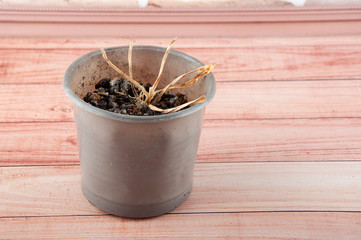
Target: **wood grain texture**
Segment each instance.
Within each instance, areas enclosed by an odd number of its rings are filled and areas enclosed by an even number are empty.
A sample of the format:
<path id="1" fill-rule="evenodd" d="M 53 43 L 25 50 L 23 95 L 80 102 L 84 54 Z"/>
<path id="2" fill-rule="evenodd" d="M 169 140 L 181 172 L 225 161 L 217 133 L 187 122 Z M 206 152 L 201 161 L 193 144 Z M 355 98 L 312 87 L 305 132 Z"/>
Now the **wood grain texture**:
<path id="1" fill-rule="evenodd" d="M 261 120 L 206 120 L 203 125 L 197 159 L 198 162 L 253 162 L 276 161 L 324 161 L 361 160 L 361 118 L 346 119 L 301 119 L 291 120 L 287 119 Z M 42 122 L 40 123 L 0 123 L 0 166 L 44 165 L 79 164 L 76 133 L 74 122 Z"/>
<path id="2" fill-rule="evenodd" d="M 44 165 L 75 164 L 79 164 L 76 133 L 75 124 L 74 122 L 63 122 L 61 123 L 18 123 L 14 124 L 4 123 L 0 123 L 0 165 L 4 166 L 27 165 Z"/>
<path id="3" fill-rule="evenodd" d="M 177 40 L 176 48 L 207 63 L 216 62 L 217 95 L 206 111 L 194 175 L 194 189 L 189 199 L 176 210 L 159 218 L 136 220 L 113 217 L 97 209 L 86 200 L 81 191 L 80 185 L 81 179 L 72 102 L 64 95 L 61 83 L 65 70 L 77 57 L 101 46 L 127 45 L 130 39 L 0 39 L 0 239 L 205 239 L 328 240 L 332 239 L 361 240 L 361 46 L 361 36 L 270 38 L 190 38 Z M 138 39 L 137 44 L 167 45 L 169 38 Z"/>
<path id="4" fill-rule="evenodd" d="M 147 8 L 129 9 L 90 9 L 59 9 L 24 9 L 26 8 L 16 9 L 1 8 L 1 37 L 35 37 L 44 38 L 65 37 L 78 38 L 76 37 L 91 38 L 97 37 L 140 38 L 166 37 L 171 38 L 175 36 L 193 38 L 220 37 L 242 37 L 253 36 L 257 37 L 280 36 L 300 36 L 347 35 L 360 34 L 360 9 L 358 5 L 342 7 L 338 5 L 332 8 L 330 6 L 318 8 L 313 7 L 289 8 L 228 8 L 203 8 L 196 10 L 192 8 L 185 9 L 177 8 L 161 9 L 155 6 Z M 175 6 L 174 0 L 170 5 Z M 227 0 L 227 5 L 232 1 Z M 357 4 L 356 0 L 351 2 Z"/>
<path id="5" fill-rule="evenodd" d="M 353 81 L 293 81 L 259 82 L 233 82 L 217 83 L 217 92 L 215 97 L 206 110 L 206 119 L 233 119 L 298 118 L 342 117 L 360 117 L 361 113 L 359 110 L 361 106 L 361 81 L 357 80 Z"/>
<path id="6" fill-rule="evenodd" d="M 219 121 L 213 120 L 204 122 L 198 153 L 197 161 L 202 162 L 239 162 L 248 161 L 252 162 L 273 161 L 295 161 L 360 160 L 361 158 L 361 119 L 357 118 L 353 119 L 304 119 L 292 120 L 286 119 L 282 120 L 278 119 L 272 120 L 243 120 Z"/>
<path id="7" fill-rule="evenodd" d="M 21 85 L 11 84 L 9 85 L 0 85 L 0 99 L 2 103 L 0 106 L 0 122 L 23 122 L 46 121 L 73 121 L 73 105 L 69 98 L 65 94 L 61 84 L 54 84 L 48 85 L 44 84 L 36 85 Z"/>
<path id="8" fill-rule="evenodd" d="M 227 239 L 281 240 L 290 239 L 307 240 L 311 239 L 324 240 L 336 239 L 351 240 L 359 240 L 361 233 L 361 213 L 318 213 L 314 212 L 302 213 L 289 212 L 285 213 L 231 213 L 209 214 L 168 214 L 155 219 L 135 220 L 124 219 L 111 216 L 90 216 L 82 217 L 78 216 L 66 217 L 4 218 L 0 218 L 0 229 L 3 239 L 133 239 Z"/>
<path id="9" fill-rule="evenodd" d="M 206 109 L 205 119 L 262 119 L 285 118 L 304 118 L 361 117 L 361 80 L 345 81 L 287 81 L 265 82 L 223 82 L 217 83 L 217 92 L 215 98 Z M 0 98 L 2 103 L 0 106 L 0 122 L 22 122 L 45 121 L 73 121 L 73 107 L 71 101 L 66 97 L 61 85 L 26 84 L 21 87 L 11 84 L 9 85 L 1 85 L 0 90 Z"/>
<path id="10" fill-rule="evenodd" d="M 196 164 L 194 176 L 194 187 L 190 198 L 174 212 L 179 213 L 217 212 L 280 211 L 361 211 L 361 204 L 359 200 L 361 196 L 361 162 L 352 162 L 342 163 L 338 162 L 308 163 L 200 163 Z M 80 166 L 48 166 L 38 167 L 0 167 L 1 182 L 0 187 L 0 217 L 23 216 L 83 215 L 96 214 L 103 214 L 88 202 L 82 194 L 80 187 Z"/>
<path id="11" fill-rule="evenodd" d="M 217 81 L 231 81 L 286 80 L 313 79 L 333 79 L 360 78 L 361 74 L 361 64 L 359 60 L 361 56 L 360 45 L 336 45 L 332 46 L 324 45 L 306 45 L 304 46 L 271 46 L 213 48 L 187 48 L 177 47 L 177 49 L 198 59 L 207 64 L 216 63 L 217 65 L 214 71 Z M 99 45 L 86 49 L 79 49 L 75 48 L 63 49 L 0 49 L 0 83 L 60 83 L 68 66 L 80 56 L 90 51 L 98 49 Z"/>

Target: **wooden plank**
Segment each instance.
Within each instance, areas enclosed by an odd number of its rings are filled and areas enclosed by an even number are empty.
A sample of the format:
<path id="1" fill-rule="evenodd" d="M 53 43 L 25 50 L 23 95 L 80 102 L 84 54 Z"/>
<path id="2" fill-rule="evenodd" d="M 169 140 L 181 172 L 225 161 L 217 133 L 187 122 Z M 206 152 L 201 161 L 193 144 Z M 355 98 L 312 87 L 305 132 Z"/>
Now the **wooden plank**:
<path id="1" fill-rule="evenodd" d="M 318 79 L 334 79 L 359 78 L 361 73 L 361 64 L 359 60 L 361 56 L 360 45 L 337 45 L 333 46 L 321 45 L 312 45 L 310 46 L 299 46 L 243 47 L 211 48 L 176 48 L 176 49 L 193 56 L 205 63 L 216 63 L 217 67 L 214 70 L 217 81 L 236 81 L 281 80 Z M 68 66 L 80 56 L 92 50 L 100 48 L 96 45 L 88 49 L 0 49 L 0 83 L 60 83 Z"/>
<path id="2" fill-rule="evenodd" d="M 0 106 L 0 122 L 17 122 L 50 121 L 73 121 L 73 105 L 69 98 L 66 95 L 61 84 L 55 84 L 48 85 L 44 84 L 24 85 L 14 84 L 8 85 L 0 85 L 0 98 L 2 103 Z"/>
<path id="3" fill-rule="evenodd" d="M 42 165 L 73 164 L 79 164 L 76 133 L 75 124 L 74 122 L 62 122 L 60 123 L 6 123 L 0 123 L 0 165 L 4 166 L 27 165 Z"/>
<path id="4" fill-rule="evenodd" d="M 0 84 L 8 83 L 13 84 L 38 83 L 44 84 L 49 83 L 55 83 L 59 84 L 61 83 L 67 67 L 80 56 L 88 52 L 87 50 L 61 50 L 61 51 L 53 49 L 41 50 L 36 49 L 34 50 L 16 50 L 6 49 L 4 50 L 0 50 Z"/>
<path id="5" fill-rule="evenodd" d="M 295 36 L 300 37 L 304 36 L 347 35 L 360 34 L 360 8 L 356 5 L 343 8 L 336 6 L 331 10 L 329 6 L 317 9 L 313 7 L 295 8 L 260 8 L 216 8 L 199 10 L 190 8 L 184 9 L 175 8 L 161 9 L 153 7 L 133 10 L 112 8 L 105 11 L 98 9 L 90 11 L 86 9 L 80 10 L 76 9 L 45 9 L 39 10 L 35 9 L 13 9 L 3 8 L 0 15 L 0 37 L 39 37 L 43 38 L 60 37 L 79 37 L 88 38 L 101 37 L 138 38 L 169 37 L 196 37 L 200 38 L 211 37 L 244 37 Z"/>
<path id="6" fill-rule="evenodd" d="M 346 119 L 312 119 L 282 120 L 278 119 L 272 120 L 206 120 L 203 125 L 197 159 L 198 162 L 253 162 L 276 161 L 322 161 L 333 160 L 337 161 L 348 160 L 361 160 L 361 118 Z M 75 124 L 72 122 L 44 122 L 40 123 L 0 123 L 0 166 L 44 165 L 79 164 Z"/>
<path id="7" fill-rule="evenodd" d="M 357 160 L 361 160 L 361 119 L 357 118 L 353 119 L 328 119 L 268 120 L 247 120 L 217 121 L 213 120 L 204 122 L 198 153 L 197 161 L 202 162 L 251 162 L 274 161 L 298 161 Z"/>
<path id="8" fill-rule="evenodd" d="M 342 117 L 361 117 L 361 80 L 347 81 L 287 81 L 265 82 L 223 82 L 217 83 L 217 90 L 215 98 L 206 109 L 205 119 L 246 119 L 299 118 L 317 118 L 321 117 L 325 118 Z M 57 84 L 51 85 L 36 84 L 32 85 L 27 84 L 22 86 L 12 84 L 8 85 L 0 85 L 0 99 L 2 103 L 0 106 L 0 122 L 65 121 L 73 121 L 73 107 L 71 101 L 66 97 L 61 85 Z"/>
<path id="9" fill-rule="evenodd" d="M 217 91 L 214 101 L 206 108 L 206 119 L 237 119 L 294 118 L 347 117 L 360 117 L 361 113 L 359 110 L 361 107 L 361 81 L 357 80 L 353 81 L 348 81 L 292 81 L 258 82 L 233 82 L 217 83 Z"/>
<path id="10" fill-rule="evenodd" d="M 253 37 L 239 38 L 196 38 L 178 38 L 175 47 L 180 48 L 235 48 L 258 47 L 279 47 L 292 46 L 296 47 L 307 46 L 317 46 L 354 45 L 360 45 L 361 41 L 361 36 L 357 35 L 346 36 L 340 35 L 338 36 L 323 36 L 313 37 L 309 36 L 305 37 L 277 37 L 257 38 Z M 98 38 L 43 38 L 0 38 L 0 49 L 84 49 L 88 50 L 102 46 L 117 46 L 128 45 L 131 39 L 129 38 L 102 38 L 98 37 Z M 136 44 L 145 45 L 167 46 L 170 40 L 169 38 L 139 38 L 134 40 L 136 40 Z"/>
<path id="11" fill-rule="evenodd" d="M 221 212 L 231 212 L 240 211 L 244 212 L 281 211 L 361 211 L 361 162 L 327 162 L 319 163 L 315 162 L 293 163 L 271 162 L 273 163 L 208 163 L 196 164 L 194 176 L 194 187 L 190 198 L 174 212 L 178 213 Z M 103 214 L 90 204 L 81 193 L 80 184 L 80 166 L 45 166 L 43 167 L 0 167 L 1 180 L 0 189 L 0 217 L 31 216 L 74 215 Z"/>
<path id="12" fill-rule="evenodd" d="M 315 239 L 322 240 L 338 239 L 353 240 L 359 240 L 361 233 L 360 227 L 361 221 L 361 213 L 317 213 L 313 212 L 301 213 L 288 212 L 284 213 L 267 213 L 230 213 L 208 214 L 169 214 L 158 218 L 139 220 L 124 219 L 111 216 L 90 216 L 84 217 L 80 216 L 68 217 L 4 218 L 0 218 L 0 229 L 3 238 L 8 239 L 120 239 L 237 239 L 282 240 L 286 239 L 303 240 Z"/>

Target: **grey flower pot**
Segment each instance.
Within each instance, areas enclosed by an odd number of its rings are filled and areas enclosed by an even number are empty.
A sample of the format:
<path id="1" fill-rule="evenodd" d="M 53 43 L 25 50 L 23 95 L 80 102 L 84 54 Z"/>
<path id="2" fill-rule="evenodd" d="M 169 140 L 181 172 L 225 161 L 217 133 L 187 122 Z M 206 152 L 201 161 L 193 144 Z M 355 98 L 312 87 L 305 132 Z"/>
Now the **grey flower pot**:
<path id="1" fill-rule="evenodd" d="M 153 116 L 131 116 L 114 113 L 93 107 L 82 100 L 86 93 L 93 90 L 96 83 L 104 77 L 113 78 L 117 73 L 104 61 L 99 50 L 88 53 L 76 60 L 66 71 L 63 83 L 64 90 L 74 104 L 74 113 L 76 122 L 81 170 L 82 191 L 88 200 L 101 210 L 115 215 L 132 218 L 144 218 L 158 216 L 174 210 L 188 198 L 192 190 L 193 172 L 202 125 L 205 107 L 214 97 L 216 85 L 214 77 L 211 73 L 206 77 L 195 84 L 179 91 L 186 94 L 191 101 L 202 95 L 206 95 L 207 101 L 175 113 Z M 133 51 L 133 79 L 153 83 L 157 76 L 165 49 L 151 46 L 134 46 Z M 183 53 L 172 50 L 169 55 L 159 87 L 163 87 L 177 76 L 203 65 L 201 62 Z M 106 49 L 108 58 L 123 71 L 128 72 L 128 46 Z"/>

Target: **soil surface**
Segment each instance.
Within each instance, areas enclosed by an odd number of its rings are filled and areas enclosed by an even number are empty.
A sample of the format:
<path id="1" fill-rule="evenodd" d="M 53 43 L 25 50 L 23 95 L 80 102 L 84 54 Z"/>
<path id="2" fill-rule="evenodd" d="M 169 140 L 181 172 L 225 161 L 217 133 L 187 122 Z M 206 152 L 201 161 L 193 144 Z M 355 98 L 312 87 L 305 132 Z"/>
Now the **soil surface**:
<path id="1" fill-rule="evenodd" d="M 159 115 L 163 113 L 151 110 L 147 105 L 142 103 L 142 101 L 136 99 L 135 95 L 140 95 L 140 90 L 134 86 L 127 80 L 124 78 L 116 78 L 112 80 L 109 78 L 105 78 L 96 83 L 94 91 L 90 92 L 84 97 L 84 101 L 96 107 L 113 112 L 123 114 L 141 116 Z M 166 109 L 176 107 L 187 102 L 188 102 L 187 97 L 182 94 L 177 94 L 165 93 L 157 103 L 151 103 L 155 106 L 162 109 Z M 139 83 L 148 91 L 151 86 L 150 84 Z"/>

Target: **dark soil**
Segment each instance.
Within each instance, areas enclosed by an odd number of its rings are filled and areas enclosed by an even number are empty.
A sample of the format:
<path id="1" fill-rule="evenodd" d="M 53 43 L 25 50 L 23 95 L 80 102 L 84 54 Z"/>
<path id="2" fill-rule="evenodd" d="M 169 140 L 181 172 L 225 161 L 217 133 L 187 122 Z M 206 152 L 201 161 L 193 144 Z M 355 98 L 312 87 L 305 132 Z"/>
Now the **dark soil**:
<path id="1" fill-rule="evenodd" d="M 84 99 L 88 103 L 96 107 L 113 112 L 117 113 L 140 116 L 160 115 L 162 113 L 151 110 L 148 106 L 142 103 L 142 101 L 136 99 L 133 90 L 139 95 L 140 90 L 132 85 L 129 81 L 124 78 L 116 78 L 112 80 L 109 78 L 104 78 L 95 85 L 95 91 L 91 92 L 88 92 Z M 162 109 L 166 109 L 176 107 L 187 102 L 188 102 L 187 97 L 182 94 L 175 94 L 165 93 L 160 100 L 156 103 L 151 103 L 155 106 Z M 149 84 L 144 84 L 140 83 L 148 92 L 151 85 Z"/>

